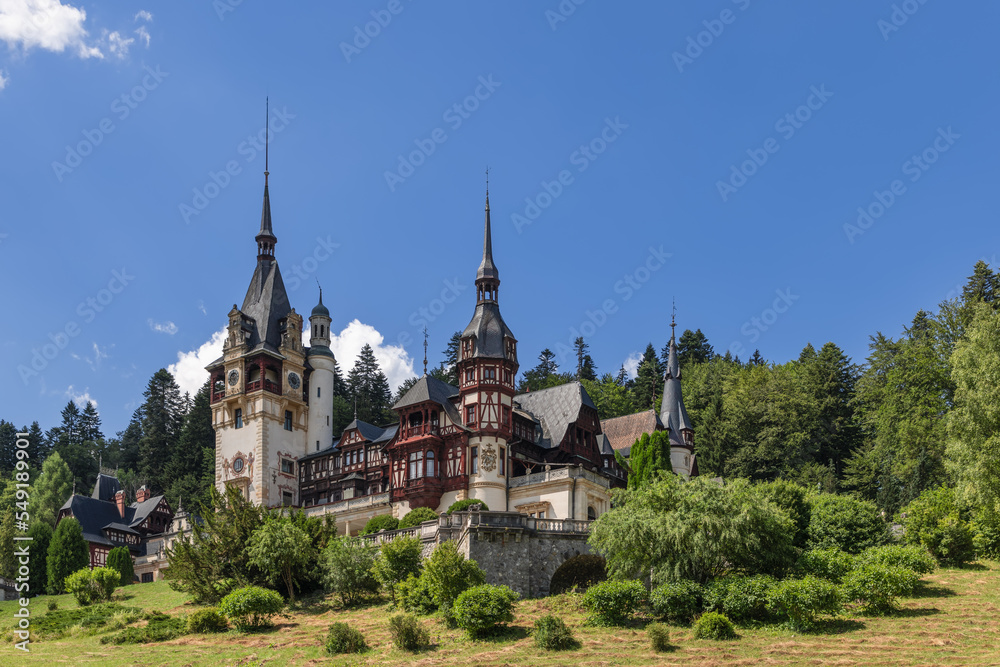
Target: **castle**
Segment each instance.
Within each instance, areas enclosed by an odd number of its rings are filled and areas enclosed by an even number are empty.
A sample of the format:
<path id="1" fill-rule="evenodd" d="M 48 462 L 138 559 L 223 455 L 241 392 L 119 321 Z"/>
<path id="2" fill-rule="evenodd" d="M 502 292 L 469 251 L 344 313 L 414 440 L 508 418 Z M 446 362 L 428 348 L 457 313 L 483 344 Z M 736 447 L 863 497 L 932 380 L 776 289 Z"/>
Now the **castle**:
<path id="1" fill-rule="evenodd" d="M 356 533 L 373 515 L 390 514 L 399 517 L 420 506 L 443 512 L 456 500 L 477 499 L 494 511 L 519 512 L 538 519 L 593 520 L 609 509 L 610 489 L 625 485 L 626 474 L 616 458 L 616 449 L 626 454 L 637 436 L 653 430 L 669 430 L 674 471 L 685 476 L 696 474 L 693 431 L 682 402 L 675 341 L 672 335 L 661 412 L 649 411 L 601 422 L 596 407 L 579 381 L 519 395 L 514 388 L 518 362 L 518 341 L 502 317 L 498 297 L 500 278 L 493 254 L 488 190 L 486 195 L 483 252 L 475 280 L 476 300 L 473 316 L 462 334 L 456 371 L 460 386 L 454 386 L 425 374 L 393 406 L 399 421 L 386 427 L 355 420 L 340 433 L 332 432 L 335 360 L 330 348 L 332 319 L 320 296 L 309 317 L 309 346 L 303 345 L 303 318 L 289 303 L 276 256 L 266 171 L 255 269 L 242 305 L 230 309 L 223 355 L 209 365 L 213 427 L 216 435 L 216 488 L 235 487 L 248 499 L 268 507 L 297 506 L 310 515 L 334 514 L 340 533 Z"/>

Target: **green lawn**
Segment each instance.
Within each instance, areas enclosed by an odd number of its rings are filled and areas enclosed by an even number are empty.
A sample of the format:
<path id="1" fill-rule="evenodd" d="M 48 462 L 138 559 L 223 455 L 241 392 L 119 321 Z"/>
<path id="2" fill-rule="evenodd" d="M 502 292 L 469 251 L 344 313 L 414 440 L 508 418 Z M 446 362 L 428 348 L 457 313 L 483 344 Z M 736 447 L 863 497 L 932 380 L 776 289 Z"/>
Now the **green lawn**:
<path id="1" fill-rule="evenodd" d="M 677 650 L 663 654 L 652 653 L 643 627 L 612 629 L 584 627 L 578 596 L 564 596 L 519 602 L 514 627 L 506 636 L 490 641 L 471 642 L 460 631 L 448 629 L 434 617 L 426 618 L 435 647 L 414 655 L 393 649 L 387 632 L 388 603 L 341 611 L 332 601 L 320 602 L 280 620 L 274 631 L 256 635 L 225 634 L 186 636 L 163 643 L 132 646 L 101 645 L 100 638 L 79 632 L 54 641 L 32 643 L 30 655 L 15 651 L 8 638 L 15 602 L 0 603 L 0 626 L 5 628 L 5 643 L 0 643 L 0 664 L 191 665 L 574 665 L 808 665 L 1000 665 L 1000 564 L 987 563 L 964 569 L 944 569 L 926 577 L 917 597 L 904 600 L 900 613 L 882 619 L 848 616 L 827 621 L 821 633 L 804 635 L 774 627 L 740 629 L 741 639 L 727 643 L 691 639 L 691 629 L 678 627 L 670 631 Z M 196 608 L 184 596 L 161 582 L 119 589 L 120 604 L 184 616 Z M 527 631 L 538 616 L 551 612 L 561 615 L 582 643 L 578 650 L 561 653 L 539 653 Z M 332 621 L 345 621 L 361 630 L 374 650 L 362 656 L 328 658 L 320 647 L 327 628 Z M 57 600 L 60 610 L 77 607 L 69 595 L 34 599 L 31 609 L 36 617 L 45 614 L 48 600 Z"/>

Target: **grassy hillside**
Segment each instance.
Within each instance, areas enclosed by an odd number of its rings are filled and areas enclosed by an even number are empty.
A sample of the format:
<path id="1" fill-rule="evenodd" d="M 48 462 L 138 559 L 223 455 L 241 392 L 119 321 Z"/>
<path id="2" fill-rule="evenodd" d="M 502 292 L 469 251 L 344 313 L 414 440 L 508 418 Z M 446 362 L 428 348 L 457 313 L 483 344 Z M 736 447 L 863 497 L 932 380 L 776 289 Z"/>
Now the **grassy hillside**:
<path id="1" fill-rule="evenodd" d="M 730 642 L 693 640 L 689 628 L 672 628 L 671 635 L 677 649 L 664 655 L 651 652 L 643 626 L 627 629 L 587 628 L 577 596 L 567 595 L 518 603 L 515 625 L 505 637 L 476 643 L 465 639 L 461 631 L 448 629 L 435 618 L 424 618 L 436 647 L 414 655 L 393 649 L 386 628 L 389 605 L 382 604 L 342 611 L 330 600 L 320 600 L 281 619 L 273 631 L 256 635 L 223 634 L 186 636 L 160 644 L 113 646 L 100 644 L 100 637 L 80 630 L 58 640 L 32 643 L 30 655 L 15 651 L 8 638 L 15 602 L 0 603 L 0 624 L 5 630 L 5 643 L 0 644 L 0 664 L 189 665 L 595 665 L 831 665 L 1000 665 L 1000 564 L 988 563 L 965 569 L 944 569 L 926 577 L 917 597 L 904 600 L 902 611 L 888 618 L 845 617 L 827 622 L 821 633 L 805 635 L 774 627 L 740 630 L 741 639 Z M 583 645 L 579 650 L 563 653 L 539 653 L 527 632 L 536 618 L 550 611 L 563 616 Z M 197 608 L 160 582 L 119 589 L 120 604 L 184 616 Z M 332 621 L 345 621 L 361 630 L 374 650 L 362 656 L 328 658 L 320 647 L 327 628 Z M 60 610 L 77 607 L 67 595 L 39 598 L 32 604 L 33 615 L 42 616 L 49 600 L 57 600 Z"/>

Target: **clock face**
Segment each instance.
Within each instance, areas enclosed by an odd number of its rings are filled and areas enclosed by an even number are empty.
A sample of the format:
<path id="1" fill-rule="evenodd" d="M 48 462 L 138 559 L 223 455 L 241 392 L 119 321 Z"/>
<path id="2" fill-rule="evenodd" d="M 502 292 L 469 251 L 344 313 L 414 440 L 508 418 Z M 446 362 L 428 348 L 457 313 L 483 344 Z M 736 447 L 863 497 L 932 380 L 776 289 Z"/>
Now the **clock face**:
<path id="1" fill-rule="evenodd" d="M 301 383 L 300 378 L 298 374 L 294 372 L 290 372 L 288 375 L 288 382 L 289 386 L 293 389 L 298 389 Z"/>
<path id="2" fill-rule="evenodd" d="M 234 387 L 238 382 L 240 377 L 239 370 L 234 369 L 229 372 L 228 377 L 229 384 Z"/>
<path id="3" fill-rule="evenodd" d="M 232 467 L 235 473 L 239 474 L 243 471 L 245 463 L 242 458 L 237 458 L 232 462 Z"/>

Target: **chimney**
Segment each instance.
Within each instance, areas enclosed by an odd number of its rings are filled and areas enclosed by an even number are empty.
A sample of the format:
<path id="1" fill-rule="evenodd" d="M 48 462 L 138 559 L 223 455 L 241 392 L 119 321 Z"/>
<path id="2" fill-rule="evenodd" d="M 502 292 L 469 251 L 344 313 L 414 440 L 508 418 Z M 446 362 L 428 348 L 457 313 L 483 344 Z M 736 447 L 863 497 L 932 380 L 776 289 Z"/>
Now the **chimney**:
<path id="1" fill-rule="evenodd" d="M 151 497 L 151 493 L 145 484 L 136 492 L 136 499 L 139 503 L 143 502 Z"/>
<path id="2" fill-rule="evenodd" d="M 115 503 L 117 507 L 120 517 L 124 518 L 125 508 L 125 495 L 123 490 L 119 490 L 115 495 Z"/>

